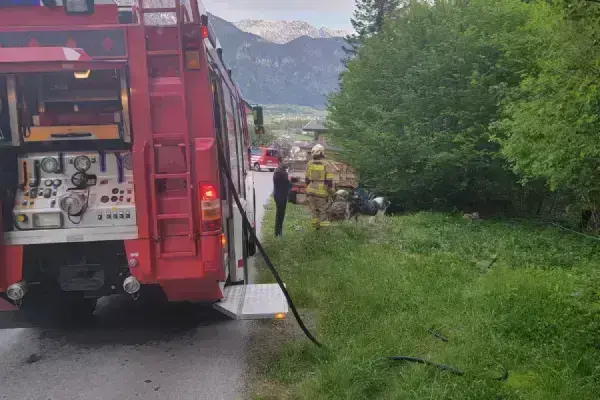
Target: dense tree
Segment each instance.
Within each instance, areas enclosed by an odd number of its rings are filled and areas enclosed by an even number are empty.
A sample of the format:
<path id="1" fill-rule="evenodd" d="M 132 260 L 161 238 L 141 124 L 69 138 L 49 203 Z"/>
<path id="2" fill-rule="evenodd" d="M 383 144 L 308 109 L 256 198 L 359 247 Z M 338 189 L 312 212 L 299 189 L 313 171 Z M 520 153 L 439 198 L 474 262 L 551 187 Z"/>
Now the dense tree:
<path id="1" fill-rule="evenodd" d="M 340 91 L 330 98 L 329 109 L 332 138 L 347 149 L 346 157 L 358 170 L 364 183 L 388 195 L 407 208 L 512 209 L 539 210 L 550 190 L 557 192 L 575 208 L 600 211 L 600 48 L 600 0 L 435 0 L 411 0 L 382 19 L 358 8 L 355 20 L 358 57 L 354 58 L 340 78 Z M 373 11 L 374 3 L 364 0 L 365 10 Z M 558 196 L 553 194 L 550 201 L 554 204 Z"/>
<path id="2" fill-rule="evenodd" d="M 523 80 L 504 102 L 504 119 L 499 123 L 498 139 L 504 153 L 512 162 L 515 170 L 527 177 L 542 177 L 547 179 L 552 189 L 568 190 L 576 195 L 576 204 L 579 208 L 597 210 L 600 206 L 600 143 L 598 134 L 600 130 L 600 88 L 598 78 L 600 74 L 600 4 L 583 0 L 567 0 L 557 3 L 555 7 L 545 6 L 546 11 L 550 8 L 555 18 L 536 18 L 533 23 L 539 31 L 544 31 L 542 44 L 535 49 L 536 68 L 524 76 Z"/>
<path id="3" fill-rule="evenodd" d="M 340 92 L 330 98 L 330 120 L 333 138 L 347 149 L 346 157 L 358 170 L 364 183 L 390 196 L 398 203 L 410 208 L 504 209 L 511 206 L 527 192 L 537 194 L 539 190 L 524 190 L 518 182 L 519 178 L 509 169 L 505 160 L 498 153 L 498 144 L 490 142 L 490 127 L 500 116 L 500 101 L 506 90 L 519 85 L 522 73 L 533 68 L 534 62 L 531 55 L 540 42 L 536 32 L 527 31 L 527 27 L 532 19 L 532 7 L 519 0 L 494 1 L 490 0 L 440 1 L 433 3 L 413 1 L 405 8 L 392 14 L 379 34 L 366 39 L 357 59 L 349 63 L 349 69 L 342 75 Z"/>
<path id="4" fill-rule="evenodd" d="M 277 141 L 277 136 L 270 131 L 266 129 L 264 134 L 257 135 L 254 131 L 254 127 L 252 126 L 250 127 L 250 131 L 251 147 L 266 147 L 270 146 Z"/>
<path id="5" fill-rule="evenodd" d="M 382 30 L 385 17 L 398 8 L 405 1 L 401 0 L 356 0 L 356 3 L 351 23 L 356 33 L 351 34 L 346 37 L 347 46 L 344 46 L 344 49 L 349 58 L 355 55 L 357 50 L 361 43 L 368 38 Z"/>

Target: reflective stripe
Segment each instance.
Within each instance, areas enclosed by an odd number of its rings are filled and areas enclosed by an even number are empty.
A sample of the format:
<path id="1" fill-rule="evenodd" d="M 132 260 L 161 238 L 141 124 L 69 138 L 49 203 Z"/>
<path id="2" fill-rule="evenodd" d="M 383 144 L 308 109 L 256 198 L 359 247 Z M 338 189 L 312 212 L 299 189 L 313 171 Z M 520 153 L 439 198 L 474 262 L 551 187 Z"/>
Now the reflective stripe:
<path id="1" fill-rule="evenodd" d="M 325 170 L 325 166 L 317 164 L 310 164 L 309 163 L 307 176 L 309 180 L 314 181 L 324 181 L 326 175 Z"/>
<path id="2" fill-rule="evenodd" d="M 327 197 L 328 195 L 328 191 L 326 185 L 316 182 L 312 182 L 314 183 L 310 183 L 306 189 L 307 194 L 311 194 L 315 195 L 319 197 Z"/>
<path id="3" fill-rule="evenodd" d="M 330 171 L 332 166 L 329 162 L 320 160 L 312 160 L 307 163 L 306 176 L 308 183 L 306 193 L 320 197 L 328 197 L 329 193 L 327 185 L 325 183 L 326 180 L 333 180 L 333 175 Z"/>

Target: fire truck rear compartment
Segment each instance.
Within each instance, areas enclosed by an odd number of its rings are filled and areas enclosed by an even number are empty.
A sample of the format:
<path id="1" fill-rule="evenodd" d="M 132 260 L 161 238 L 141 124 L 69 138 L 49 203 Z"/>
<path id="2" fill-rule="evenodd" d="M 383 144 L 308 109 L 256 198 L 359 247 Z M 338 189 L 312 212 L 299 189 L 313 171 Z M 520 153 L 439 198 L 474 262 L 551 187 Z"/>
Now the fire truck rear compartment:
<path id="1" fill-rule="evenodd" d="M 122 286 L 123 282 L 129 275 L 129 269 L 127 263 L 123 241 L 107 241 L 105 242 L 68 243 L 29 245 L 24 247 L 23 270 L 23 278 L 28 284 L 28 292 L 33 292 L 37 290 L 81 293 L 85 297 L 96 298 L 117 293 L 123 293 Z"/>

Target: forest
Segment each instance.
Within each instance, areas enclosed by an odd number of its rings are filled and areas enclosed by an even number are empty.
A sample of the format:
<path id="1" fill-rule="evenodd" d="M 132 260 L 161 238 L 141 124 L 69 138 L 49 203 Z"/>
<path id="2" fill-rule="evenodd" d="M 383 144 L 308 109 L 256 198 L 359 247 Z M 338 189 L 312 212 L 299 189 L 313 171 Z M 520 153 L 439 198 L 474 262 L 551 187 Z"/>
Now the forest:
<path id="1" fill-rule="evenodd" d="M 340 77 L 340 90 L 329 97 L 329 125 L 333 142 L 344 147 L 346 160 L 356 167 L 365 186 L 389 197 L 398 209 L 545 215 L 595 215 L 600 205 L 600 98 L 598 78 L 600 74 L 600 0 L 407 0 L 358 0 L 352 22 L 357 32 L 347 39 L 347 69 Z"/>

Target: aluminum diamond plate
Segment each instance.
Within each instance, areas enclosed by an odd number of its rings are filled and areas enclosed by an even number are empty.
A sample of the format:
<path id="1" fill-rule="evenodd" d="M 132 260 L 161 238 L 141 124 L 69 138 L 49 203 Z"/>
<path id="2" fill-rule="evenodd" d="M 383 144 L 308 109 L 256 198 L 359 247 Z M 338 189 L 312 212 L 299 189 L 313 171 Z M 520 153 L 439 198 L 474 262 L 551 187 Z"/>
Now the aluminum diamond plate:
<path id="1" fill-rule="evenodd" d="M 278 314 L 287 314 L 288 310 L 288 304 L 282 291 L 277 284 L 253 284 L 249 285 L 235 285 L 224 288 L 224 298 L 220 303 L 215 303 L 214 308 L 233 318 L 240 319 L 272 319 Z"/>

